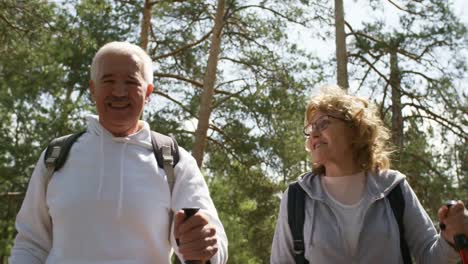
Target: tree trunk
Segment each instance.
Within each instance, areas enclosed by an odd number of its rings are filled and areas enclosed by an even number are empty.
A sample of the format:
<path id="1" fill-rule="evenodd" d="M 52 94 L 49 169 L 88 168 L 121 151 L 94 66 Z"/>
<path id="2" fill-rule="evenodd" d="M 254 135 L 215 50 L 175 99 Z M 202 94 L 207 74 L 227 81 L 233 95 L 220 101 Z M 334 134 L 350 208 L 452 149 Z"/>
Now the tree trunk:
<path id="1" fill-rule="evenodd" d="M 211 46 L 208 59 L 207 67 L 204 78 L 203 89 L 201 96 L 199 113 L 198 114 L 198 124 L 195 133 L 195 141 L 193 146 L 192 153 L 197 162 L 198 166 L 202 165 L 207 132 L 209 127 L 209 122 L 212 109 L 212 101 L 214 93 L 214 86 L 216 79 L 216 74 L 221 44 L 221 37 L 224 24 L 225 0 L 218 0 L 216 15 L 214 23 L 213 33 L 211 41 Z"/>
<path id="2" fill-rule="evenodd" d="M 337 73 L 337 81 L 338 85 L 345 89 L 349 89 L 348 76 L 347 65 L 348 61 L 347 57 L 346 38 L 344 27 L 344 13 L 343 0 L 335 0 L 335 28 L 336 36 L 335 40 L 336 46 Z"/>
<path id="3" fill-rule="evenodd" d="M 147 51 L 148 43 L 148 38 L 150 29 L 151 21 L 152 9 L 152 5 L 149 0 L 145 0 L 144 6 L 143 9 L 143 14 L 141 26 L 140 39 L 140 46 L 146 51 Z"/>
<path id="4" fill-rule="evenodd" d="M 394 48 L 390 53 L 390 80 L 389 80 L 392 91 L 392 140 L 394 144 L 398 149 L 399 153 L 403 147 L 403 122 L 401 100 L 401 77 L 398 66 L 398 61 L 397 52 Z"/>

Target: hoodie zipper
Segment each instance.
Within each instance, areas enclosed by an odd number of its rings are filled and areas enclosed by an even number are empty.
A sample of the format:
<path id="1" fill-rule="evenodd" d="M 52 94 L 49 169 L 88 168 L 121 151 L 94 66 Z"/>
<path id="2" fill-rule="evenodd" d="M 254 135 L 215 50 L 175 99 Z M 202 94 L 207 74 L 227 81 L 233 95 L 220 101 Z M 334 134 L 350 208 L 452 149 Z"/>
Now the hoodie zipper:
<path id="1" fill-rule="evenodd" d="M 310 198 L 316 202 L 320 202 L 326 205 L 327 209 L 330 211 L 333 216 L 335 220 L 336 225 L 338 229 L 338 233 L 339 239 L 341 242 L 341 248 L 342 250 L 346 249 L 345 245 L 344 244 L 344 238 L 342 229 L 339 223 L 338 218 L 336 214 L 330 205 L 325 199 L 314 196 L 310 194 L 308 188 L 303 188 L 309 197 Z M 313 216 L 315 219 L 315 212 L 313 212 Z M 313 220 L 315 226 L 315 220 Z M 310 235 L 313 236 L 313 234 Z M 311 239 L 313 239 L 312 236 Z M 311 231 L 314 232 L 316 231 Z"/>
<path id="2" fill-rule="evenodd" d="M 357 246 L 358 245 L 360 244 L 361 236 L 363 229 L 364 223 L 366 219 L 368 212 L 370 208 L 374 203 L 383 198 L 384 197 L 376 198 L 374 197 L 370 202 L 364 211 L 364 212 L 361 224 L 359 233 L 358 234 Z M 352 255 L 352 256 L 354 260 L 356 256 L 356 252 L 350 255 Z M 359 249 L 359 247 L 356 248 Z M 359 251 L 358 249 L 357 252 Z"/>

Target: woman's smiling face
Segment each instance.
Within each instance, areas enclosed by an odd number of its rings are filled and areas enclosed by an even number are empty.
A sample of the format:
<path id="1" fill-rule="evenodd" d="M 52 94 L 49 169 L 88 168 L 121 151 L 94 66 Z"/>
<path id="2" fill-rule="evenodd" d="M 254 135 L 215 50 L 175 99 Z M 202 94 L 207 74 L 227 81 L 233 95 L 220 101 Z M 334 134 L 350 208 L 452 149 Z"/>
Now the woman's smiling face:
<path id="1" fill-rule="evenodd" d="M 338 165 L 342 162 L 353 158 L 352 142 L 354 137 L 354 131 L 344 119 L 337 114 L 331 114 L 318 111 L 314 114 L 305 130 L 309 135 L 307 141 L 307 146 L 311 153 L 312 154 L 313 162 L 327 167 L 327 165 L 334 164 Z"/>

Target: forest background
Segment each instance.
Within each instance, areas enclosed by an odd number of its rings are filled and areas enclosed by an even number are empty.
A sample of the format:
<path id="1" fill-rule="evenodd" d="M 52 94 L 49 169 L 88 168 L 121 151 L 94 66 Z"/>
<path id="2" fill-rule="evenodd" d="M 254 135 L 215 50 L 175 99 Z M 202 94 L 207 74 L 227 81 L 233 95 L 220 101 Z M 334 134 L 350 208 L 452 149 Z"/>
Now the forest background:
<path id="1" fill-rule="evenodd" d="M 229 239 L 229 263 L 268 263 L 281 192 L 302 173 L 310 169 L 310 160 L 304 149 L 303 116 L 307 99 L 318 92 L 321 84 L 338 83 L 352 94 L 368 98 L 379 106 L 381 116 L 392 133 L 392 142 L 396 150 L 392 158 L 392 168 L 403 172 L 435 222 L 436 209 L 447 199 L 454 198 L 468 202 L 467 97 L 468 66 L 467 7 L 462 1 L 428 0 L 423 1 L 381 0 L 330 1 L 326 0 L 143 0 L 100 0 L 30 1 L 0 0 L 0 263 L 6 263 L 15 234 L 14 221 L 33 169 L 41 152 L 52 138 L 81 130 L 84 125 L 84 116 L 95 111 L 88 94 L 89 64 L 98 48 L 111 40 L 129 41 L 145 48 L 154 61 L 155 91 L 143 117 L 154 130 L 176 136 L 180 145 L 190 151 L 202 169 Z"/>

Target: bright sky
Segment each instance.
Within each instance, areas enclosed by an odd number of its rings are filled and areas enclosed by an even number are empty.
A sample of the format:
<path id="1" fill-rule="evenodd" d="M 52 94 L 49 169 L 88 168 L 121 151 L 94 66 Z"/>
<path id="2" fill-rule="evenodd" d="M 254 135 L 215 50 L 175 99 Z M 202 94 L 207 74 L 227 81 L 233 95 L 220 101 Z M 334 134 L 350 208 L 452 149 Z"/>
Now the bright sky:
<path id="1" fill-rule="evenodd" d="M 385 0 L 380 1 L 384 4 L 383 10 L 373 11 L 369 5 L 369 0 L 344 0 L 345 19 L 355 30 L 362 28 L 362 23 L 374 21 L 378 19 L 383 19 L 386 25 L 389 25 L 387 29 L 394 27 L 399 25 L 398 17 L 402 12 Z M 334 58 L 335 54 L 334 31 L 331 37 L 326 41 L 318 39 L 311 30 L 304 30 L 304 28 L 296 27 L 290 35 L 291 42 L 295 42 L 300 47 L 325 60 L 327 59 Z M 468 1 L 464 0 L 453 0 L 454 12 L 468 28 Z M 467 92 L 466 83 L 468 83 L 468 73 L 465 73 L 465 78 L 459 80 L 455 84 L 460 92 L 464 91 Z M 350 75 L 350 89 L 351 93 L 357 92 L 360 82 L 352 80 Z M 357 93 L 362 96 L 369 96 L 372 92 L 365 88 L 360 90 Z M 326 64 L 322 66 L 330 72 L 336 71 L 336 65 Z M 328 83 L 336 83 L 336 78 L 334 75 L 331 79 L 325 80 L 321 85 Z M 468 49 L 458 51 L 468 59 Z M 312 89 L 312 93 L 318 92 L 318 89 Z M 403 2 L 400 0 L 392 0 L 396 3 Z M 447 58 L 446 63 L 451 64 Z M 443 58 L 444 54 L 439 54 Z M 346 40 L 349 44 L 350 39 Z M 408 107 L 407 111 L 411 111 Z M 468 66 L 468 62 L 465 64 Z M 345 28 L 347 32 L 349 31 Z"/>
<path id="2" fill-rule="evenodd" d="M 362 22 L 375 21 L 376 17 L 379 18 L 383 17 L 387 25 L 398 25 L 398 14 L 397 9 L 385 1 L 381 1 L 385 3 L 385 12 L 376 12 L 372 11 L 368 4 L 369 0 L 344 0 L 345 20 L 351 24 L 354 29 L 360 29 Z M 297 44 L 301 47 L 312 52 L 316 55 L 323 58 L 328 58 L 334 56 L 335 48 L 334 38 L 332 38 L 328 41 L 317 40 L 312 33 L 308 34 L 301 30 L 300 30 L 290 36 L 297 42 Z M 468 1 L 464 0 L 456 0 L 451 1 L 454 5 L 454 12 L 468 28 Z M 402 1 L 393 1 L 398 2 Z"/>
<path id="3" fill-rule="evenodd" d="M 381 18 L 382 12 L 373 12 L 368 5 L 368 1 L 360 0 L 344 0 L 345 20 L 351 24 L 355 29 L 359 29 L 362 22 L 374 21 L 376 16 Z M 330 56 L 328 54 L 333 54 L 335 51 L 335 44 L 333 38 L 328 42 L 315 40 L 312 36 L 300 32 L 295 36 L 298 38 L 298 42 L 302 47 L 312 51 L 321 57 Z M 468 27 L 468 1 L 464 0 L 455 0 L 453 1 L 455 13 Z M 398 14 L 395 8 L 389 4 L 385 4 L 386 8 L 391 12 L 384 12 L 386 24 L 398 24 Z"/>

